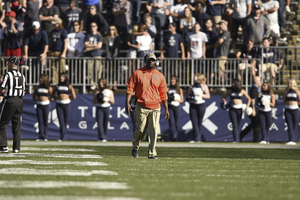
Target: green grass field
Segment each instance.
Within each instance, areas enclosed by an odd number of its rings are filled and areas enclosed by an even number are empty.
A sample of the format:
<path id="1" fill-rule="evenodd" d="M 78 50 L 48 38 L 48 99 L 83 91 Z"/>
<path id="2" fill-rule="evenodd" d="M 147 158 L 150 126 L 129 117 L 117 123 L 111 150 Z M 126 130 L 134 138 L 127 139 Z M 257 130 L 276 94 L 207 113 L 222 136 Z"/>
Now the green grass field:
<path id="1" fill-rule="evenodd" d="M 28 199 L 32 200 L 39 199 L 44 200 L 53 199 L 80 200 L 87 199 L 92 200 L 97 199 L 114 200 L 146 200 L 193 199 L 214 200 L 218 199 L 231 200 L 252 199 L 267 200 L 300 199 L 300 145 L 294 146 L 288 146 L 281 144 L 262 145 L 246 143 L 239 144 L 225 143 L 203 143 L 199 144 L 158 142 L 158 160 L 147 160 L 147 143 L 144 142 L 140 150 L 140 158 L 136 159 L 131 156 L 131 142 L 114 142 L 102 143 L 89 141 L 47 142 L 22 141 L 20 154 L 0 154 L 0 199 L 7 200 Z M 10 153 L 12 141 L 9 141 Z"/>

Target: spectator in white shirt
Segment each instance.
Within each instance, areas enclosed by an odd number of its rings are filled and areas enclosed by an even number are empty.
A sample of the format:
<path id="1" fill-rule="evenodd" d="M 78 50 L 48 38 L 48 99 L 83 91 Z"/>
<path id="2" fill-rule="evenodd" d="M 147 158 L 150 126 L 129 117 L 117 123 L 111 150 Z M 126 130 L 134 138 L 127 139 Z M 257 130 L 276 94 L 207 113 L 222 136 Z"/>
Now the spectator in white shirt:
<path id="1" fill-rule="evenodd" d="M 150 35 L 146 32 L 147 28 L 148 27 L 144 24 L 141 24 L 139 30 L 139 32 L 143 32 L 146 34 L 138 36 L 137 37 L 136 39 L 138 50 L 137 56 L 139 57 L 143 57 L 147 54 L 151 52 L 153 48 L 152 47 L 152 40 Z"/>
<path id="2" fill-rule="evenodd" d="M 84 43 L 85 39 L 85 33 L 84 35 L 81 31 L 80 33 L 81 27 L 81 23 L 78 21 L 74 21 L 73 24 L 73 28 L 74 32 L 68 34 L 67 57 L 70 58 L 75 57 L 79 57 L 83 56 L 84 49 L 85 47 Z M 81 62 L 77 62 L 80 60 L 75 59 L 73 60 L 69 60 L 68 64 L 70 73 L 70 80 L 74 81 L 73 80 L 73 79 L 77 80 L 82 81 L 82 76 L 79 72 L 77 79 L 76 79 L 74 71 L 78 70 L 78 68 L 82 68 Z"/>
<path id="3" fill-rule="evenodd" d="M 84 49 L 84 45 L 85 33 L 84 35 L 81 31 L 80 33 L 80 26 L 81 26 L 79 22 L 78 21 L 74 21 L 73 24 L 74 32 L 70 33 L 69 33 L 67 37 L 68 37 L 67 54 L 68 57 L 81 57 L 83 54 Z"/>

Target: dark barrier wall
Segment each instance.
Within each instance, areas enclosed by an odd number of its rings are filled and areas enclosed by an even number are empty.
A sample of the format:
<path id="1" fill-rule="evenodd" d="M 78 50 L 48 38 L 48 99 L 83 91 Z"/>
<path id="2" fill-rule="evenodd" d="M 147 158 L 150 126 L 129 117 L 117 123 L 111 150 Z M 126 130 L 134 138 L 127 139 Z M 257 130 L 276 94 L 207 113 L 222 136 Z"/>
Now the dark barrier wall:
<path id="1" fill-rule="evenodd" d="M 93 95 L 88 95 L 78 94 L 77 99 L 72 101 L 70 115 L 68 123 L 68 129 L 67 138 L 70 140 L 98 140 L 97 125 L 95 118 L 95 105 L 92 103 Z M 228 111 L 223 110 L 219 107 L 221 100 L 221 95 L 213 95 L 210 100 L 206 101 L 207 110 L 206 111 L 203 122 L 203 141 L 232 141 L 231 124 L 229 117 Z M 132 140 L 133 133 L 131 119 L 125 112 L 124 105 L 125 99 L 125 95 L 116 95 L 115 98 L 116 103 L 112 106 L 109 123 L 108 140 L 127 141 Z M 36 114 L 35 103 L 32 99 L 31 95 L 27 94 L 24 98 L 24 110 L 21 135 L 21 139 L 38 139 L 38 126 Z M 284 107 L 282 99 L 279 99 L 273 111 L 273 122 L 270 130 L 270 141 L 274 141 L 279 142 L 288 140 L 288 136 L 283 114 Z M 188 141 L 192 139 L 191 122 L 189 116 L 189 103 L 186 102 L 181 105 L 181 114 L 179 122 L 179 128 L 180 132 L 178 138 L 181 141 Z M 49 115 L 49 140 L 59 140 L 59 126 L 55 106 L 55 102 L 51 102 L 51 112 Z M 168 123 L 164 119 L 164 110 L 162 107 L 161 123 L 160 121 L 162 134 L 168 134 Z M 246 127 L 249 122 L 249 118 L 245 115 L 241 121 L 241 129 Z M 253 136 L 251 131 L 244 139 L 244 141 L 252 141 Z M 10 125 L 7 130 L 8 137 L 12 139 L 11 128 Z M 169 139 L 164 136 L 165 141 Z"/>

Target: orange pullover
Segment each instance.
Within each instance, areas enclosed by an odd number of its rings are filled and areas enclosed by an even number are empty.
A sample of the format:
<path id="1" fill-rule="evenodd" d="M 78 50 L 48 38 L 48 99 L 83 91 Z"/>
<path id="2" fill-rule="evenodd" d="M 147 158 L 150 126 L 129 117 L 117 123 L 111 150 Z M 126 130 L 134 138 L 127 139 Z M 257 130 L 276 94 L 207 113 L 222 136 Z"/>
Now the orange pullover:
<path id="1" fill-rule="evenodd" d="M 137 99 L 137 103 L 145 107 L 153 110 L 155 109 L 159 109 L 160 107 L 160 103 L 163 101 L 168 99 L 167 94 L 168 89 L 166 83 L 164 75 L 156 69 L 150 70 L 145 67 L 138 69 L 132 74 L 126 85 L 128 86 L 127 91 L 127 93 L 132 94 L 132 96 L 135 91 L 135 96 Z"/>

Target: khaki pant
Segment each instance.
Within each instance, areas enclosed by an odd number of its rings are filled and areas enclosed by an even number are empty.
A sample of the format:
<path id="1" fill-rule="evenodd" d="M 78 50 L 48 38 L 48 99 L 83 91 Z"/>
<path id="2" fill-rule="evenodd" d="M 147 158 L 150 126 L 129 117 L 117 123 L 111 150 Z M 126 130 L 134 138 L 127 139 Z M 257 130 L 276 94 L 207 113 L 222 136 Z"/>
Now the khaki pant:
<path id="1" fill-rule="evenodd" d="M 265 72 L 267 71 L 270 72 L 272 68 L 276 71 L 274 72 L 277 72 L 277 65 L 273 63 L 265 63 L 267 64 L 263 64 L 262 67 L 262 71 Z"/>
<path id="2" fill-rule="evenodd" d="M 94 84 L 96 84 L 101 77 L 103 65 L 102 67 L 101 59 L 100 61 L 101 56 L 97 56 L 92 58 L 96 58 L 94 59 L 89 59 L 88 62 L 88 71 L 89 83 L 93 85 Z M 94 78 L 93 73 L 94 75 L 94 71 L 96 75 L 96 78 Z M 96 68 L 96 72 L 95 70 Z"/>
<path id="3" fill-rule="evenodd" d="M 57 57 L 57 59 L 52 59 L 51 62 L 52 72 L 53 70 L 52 79 L 52 83 L 54 84 L 58 84 L 59 80 L 58 79 L 58 73 L 66 71 L 65 70 L 65 60 L 64 58 L 60 58 L 61 56 L 61 52 L 50 52 L 50 57 Z"/>
<path id="4" fill-rule="evenodd" d="M 220 58 L 219 62 L 219 66 L 221 71 L 225 71 L 225 65 L 227 61 L 227 57 L 223 56 L 219 56 L 218 58 Z"/>
<path id="5" fill-rule="evenodd" d="M 159 121 L 160 119 L 160 109 L 153 110 L 149 109 L 148 109 L 137 103 L 136 106 L 135 112 L 136 118 L 136 127 L 134 132 L 133 147 L 135 150 L 139 150 L 140 143 L 143 139 L 146 132 L 147 126 L 148 128 L 148 142 L 149 140 L 148 155 L 150 157 L 155 156 L 157 155 L 155 146 L 156 148 L 157 135 L 161 133 Z"/>

